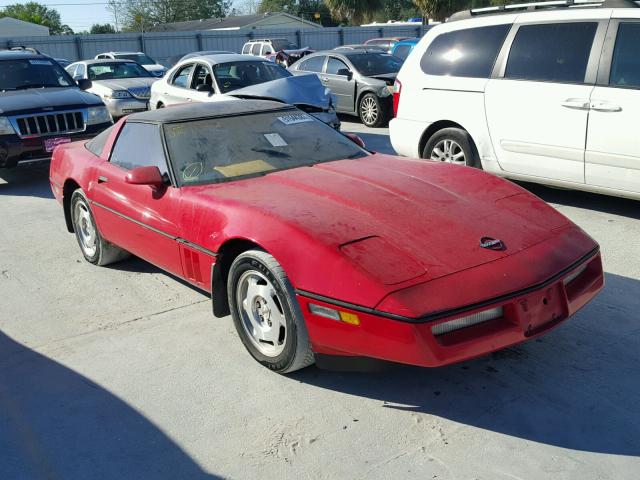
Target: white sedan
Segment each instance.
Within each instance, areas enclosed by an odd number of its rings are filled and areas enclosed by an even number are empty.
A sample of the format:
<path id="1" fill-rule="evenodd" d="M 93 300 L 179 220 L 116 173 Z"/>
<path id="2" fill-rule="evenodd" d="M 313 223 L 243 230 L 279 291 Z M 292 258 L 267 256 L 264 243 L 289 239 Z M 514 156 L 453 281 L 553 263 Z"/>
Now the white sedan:
<path id="1" fill-rule="evenodd" d="M 294 105 L 334 128 L 339 129 L 340 123 L 335 110 L 335 98 L 331 91 L 323 85 L 315 75 L 294 76 L 283 67 L 259 57 L 235 54 L 218 54 L 189 58 L 181 61 L 151 87 L 150 110 L 187 102 L 211 102 L 228 100 L 230 98 L 257 98 L 273 100 Z"/>

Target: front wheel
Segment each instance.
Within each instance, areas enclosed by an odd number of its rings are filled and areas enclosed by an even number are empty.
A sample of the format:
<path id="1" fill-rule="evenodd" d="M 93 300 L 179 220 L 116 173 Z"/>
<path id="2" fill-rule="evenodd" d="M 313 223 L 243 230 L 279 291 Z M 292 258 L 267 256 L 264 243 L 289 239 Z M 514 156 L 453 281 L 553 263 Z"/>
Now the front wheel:
<path id="1" fill-rule="evenodd" d="M 284 271 L 274 257 L 262 250 L 250 250 L 239 255 L 231 265 L 228 278 L 228 299 L 231 313 L 237 332 L 249 353 L 260 363 L 270 369 L 279 373 L 289 373 L 312 364 L 314 360 L 303 315 L 295 296 L 294 290 Z"/>
<path id="2" fill-rule="evenodd" d="M 358 114 L 363 124 L 368 127 L 375 128 L 385 126 L 389 119 L 388 111 L 384 107 L 378 96 L 372 93 L 367 93 L 361 98 L 358 110 Z"/>
<path id="3" fill-rule="evenodd" d="M 423 158 L 438 161 L 460 165 L 464 165 L 472 167 L 481 168 L 480 162 L 471 138 L 467 132 L 461 129 L 455 128 L 445 128 L 436 132 L 429 140 L 425 146 L 422 154 Z"/>

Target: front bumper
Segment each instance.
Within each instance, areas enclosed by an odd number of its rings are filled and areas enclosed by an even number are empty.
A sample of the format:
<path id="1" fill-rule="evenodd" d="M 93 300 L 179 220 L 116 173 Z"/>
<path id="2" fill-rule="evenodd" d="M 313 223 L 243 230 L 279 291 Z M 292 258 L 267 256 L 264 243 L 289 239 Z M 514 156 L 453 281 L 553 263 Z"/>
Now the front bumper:
<path id="1" fill-rule="evenodd" d="M 299 291 L 297 297 L 304 315 L 314 351 L 321 354 L 368 357 L 426 367 L 442 366 L 470 359 L 529 340 L 550 331 L 576 312 L 592 299 L 605 286 L 600 254 L 596 251 L 588 258 L 584 259 L 539 285 L 496 300 L 484 302 L 481 306 L 451 313 L 443 312 L 433 320 L 411 319 L 399 319 L 371 309 L 354 308 L 340 302 L 325 301 L 311 294 Z M 438 335 L 433 332 L 434 327 L 464 317 L 500 307 L 503 313 L 501 317 Z M 309 304 L 318 305 L 357 315 L 361 322 L 356 326 L 319 316 L 311 313 Z"/>
<path id="2" fill-rule="evenodd" d="M 66 137 L 71 139 L 71 141 L 76 141 L 93 138 L 96 135 L 113 124 L 109 122 L 95 125 L 88 125 L 84 131 L 72 134 L 65 134 L 27 138 L 20 138 L 17 134 L 7 135 L 0 135 L 0 168 L 5 167 L 12 167 L 21 161 L 45 159 L 51 158 L 52 153 L 45 150 L 44 139 L 55 137 Z"/>
<path id="3" fill-rule="evenodd" d="M 112 117 L 117 118 L 137 112 L 148 110 L 149 100 L 147 99 L 140 99 L 133 97 L 129 98 L 117 99 L 109 99 L 103 98 L 103 100 Z"/>

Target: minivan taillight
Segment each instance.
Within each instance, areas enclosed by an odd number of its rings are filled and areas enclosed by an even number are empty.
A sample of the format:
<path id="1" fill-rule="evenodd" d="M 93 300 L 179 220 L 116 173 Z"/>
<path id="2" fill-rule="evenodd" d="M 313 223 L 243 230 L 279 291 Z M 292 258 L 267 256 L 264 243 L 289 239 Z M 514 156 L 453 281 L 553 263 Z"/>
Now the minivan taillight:
<path id="1" fill-rule="evenodd" d="M 401 89 L 402 91 L 402 85 L 400 81 L 396 79 L 394 83 L 393 94 L 393 114 L 395 118 L 397 116 L 400 99 Z"/>

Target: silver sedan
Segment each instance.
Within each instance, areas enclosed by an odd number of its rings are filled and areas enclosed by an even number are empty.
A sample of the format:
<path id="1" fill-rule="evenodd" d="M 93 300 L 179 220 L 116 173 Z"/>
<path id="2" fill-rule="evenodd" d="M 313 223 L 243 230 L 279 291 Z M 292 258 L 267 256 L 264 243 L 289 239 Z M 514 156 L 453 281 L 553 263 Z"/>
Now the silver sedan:
<path id="1" fill-rule="evenodd" d="M 135 112 L 147 110 L 150 96 L 151 85 L 158 80 L 137 63 L 129 60 L 96 59 L 72 63 L 66 69 L 76 81 L 82 81 L 81 85 L 85 90 L 101 97 L 113 117 L 117 118 Z"/>

